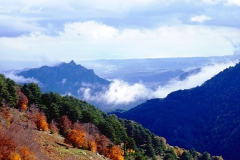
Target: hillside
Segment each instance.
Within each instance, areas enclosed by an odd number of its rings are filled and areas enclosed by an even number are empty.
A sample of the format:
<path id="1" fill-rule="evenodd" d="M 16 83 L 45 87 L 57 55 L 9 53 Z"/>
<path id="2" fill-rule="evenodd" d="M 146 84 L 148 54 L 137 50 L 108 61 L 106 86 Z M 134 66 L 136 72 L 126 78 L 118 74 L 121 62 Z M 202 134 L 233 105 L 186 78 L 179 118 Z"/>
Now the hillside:
<path id="1" fill-rule="evenodd" d="M 59 94 L 50 92 L 42 94 L 40 89 L 37 84 L 32 83 L 22 86 L 20 86 L 10 79 L 0 75 L 0 98 L 2 101 L 0 108 L 0 159 L 24 159 L 47 159 L 53 157 L 60 159 L 65 155 L 72 154 L 75 158 L 71 159 L 79 159 L 82 153 L 91 156 L 100 154 L 111 159 L 116 160 L 129 159 L 127 160 L 168 159 L 174 160 L 179 159 L 183 160 L 186 159 L 207 160 L 222 160 L 221 157 L 212 156 L 206 152 L 202 154 L 195 151 L 194 149 L 186 150 L 177 146 L 173 147 L 167 144 L 165 138 L 155 135 L 138 123 L 124 119 L 120 119 L 113 115 L 108 115 L 84 101 L 82 101 L 70 96 L 60 96 Z M 53 155 L 61 152 L 61 156 Z M 48 139 L 52 136 L 52 141 Z M 56 140 L 57 137 L 61 139 Z"/>
<path id="2" fill-rule="evenodd" d="M 39 67 L 41 68 L 29 69 L 29 70 L 18 73 L 18 76 L 22 76 L 25 78 L 33 78 L 38 80 L 42 91 L 44 92 L 48 92 L 52 91 L 57 92 L 60 94 L 67 94 L 69 93 L 77 97 L 79 96 L 78 91 L 81 87 L 86 87 L 90 88 L 94 90 L 99 90 L 104 86 L 106 86 L 110 84 L 110 82 L 97 76 L 94 72 L 93 70 L 84 68 L 83 66 L 79 65 L 78 65 L 73 61 L 69 62 L 71 63 L 61 63 L 60 65 L 52 67 L 47 66 Z"/>
<path id="3" fill-rule="evenodd" d="M 239 117 L 240 109 L 240 64 L 238 64 L 234 67 L 231 67 L 223 71 L 209 80 L 205 82 L 202 86 L 187 90 L 180 90 L 172 93 L 163 99 L 152 99 L 128 111 L 118 115 L 124 118 L 131 119 L 141 124 L 145 127 L 151 130 L 155 134 L 163 136 L 167 138 L 169 143 L 173 145 L 180 145 L 186 148 L 194 147 L 196 149 L 202 152 L 207 151 L 215 155 L 221 154 L 224 159 L 233 160 L 240 160 L 240 146 L 239 142 L 240 138 L 240 115 Z"/>
<path id="4" fill-rule="evenodd" d="M 10 108 L 5 104 L 0 107 L 0 159 L 3 160 L 7 159 L 8 160 L 38 160 L 36 159 L 43 160 L 87 160 L 91 159 L 102 160 L 106 160 L 109 159 L 95 152 L 81 149 L 73 147 L 73 145 L 66 143 L 66 139 L 61 135 L 54 133 L 49 130 L 46 130 L 40 126 L 33 120 L 34 114 L 33 112 L 25 111 L 19 111 L 18 109 Z M 51 124 L 48 128 L 51 129 Z"/>

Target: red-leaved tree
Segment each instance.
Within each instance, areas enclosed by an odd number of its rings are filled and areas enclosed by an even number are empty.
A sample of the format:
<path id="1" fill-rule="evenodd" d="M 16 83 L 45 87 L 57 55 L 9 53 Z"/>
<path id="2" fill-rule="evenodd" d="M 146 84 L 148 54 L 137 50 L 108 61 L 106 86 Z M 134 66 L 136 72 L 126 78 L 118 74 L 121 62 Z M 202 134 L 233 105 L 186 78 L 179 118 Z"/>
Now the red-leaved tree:
<path id="1" fill-rule="evenodd" d="M 57 126 L 57 122 L 56 124 L 55 120 L 52 120 L 50 124 L 49 123 L 49 128 L 52 134 L 58 134 L 59 132 L 59 128 Z"/>
<path id="2" fill-rule="evenodd" d="M 27 110 L 28 106 L 27 108 L 28 100 L 28 99 L 20 90 L 18 93 L 19 100 L 18 98 L 18 105 L 19 109 L 23 111 Z"/>
<path id="3" fill-rule="evenodd" d="M 60 118 L 59 124 L 61 128 L 61 129 L 65 135 L 72 127 L 72 123 L 66 115 L 65 115 L 61 117 Z"/>
<path id="4" fill-rule="evenodd" d="M 7 158 L 10 154 L 14 152 L 17 146 L 14 142 L 8 135 L 4 134 L 4 128 L 1 127 L 0 138 L 0 159 L 2 160 Z"/>
<path id="5" fill-rule="evenodd" d="M 39 130 L 43 130 L 46 131 L 48 130 L 48 126 L 47 119 L 44 113 L 39 111 L 38 107 L 37 109 L 36 106 L 31 106 L 30 112 L 28 114 L 27 112 L 27 117 L 34 122 L 36 126 Z"/>

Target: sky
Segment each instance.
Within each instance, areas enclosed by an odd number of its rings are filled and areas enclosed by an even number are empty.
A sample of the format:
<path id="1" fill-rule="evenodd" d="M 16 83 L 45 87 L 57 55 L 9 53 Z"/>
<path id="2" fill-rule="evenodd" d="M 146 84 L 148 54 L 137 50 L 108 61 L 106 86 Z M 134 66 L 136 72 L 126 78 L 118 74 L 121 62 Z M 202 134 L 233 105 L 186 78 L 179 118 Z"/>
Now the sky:
<path id="1" fill-rule="evenodd" d="M 50 61 L 57 62 L 68 62 L 72 60 L 117 59 L 159 58 L 170 57 L 185 57 L 218 56 L 228 55 L 240 53 L 240 0 L 130 0 L 90 0 L 86 1 L 78 0 L 65 0 L 57 1 L 37 0 L 33 1 L 29 0 L 0 0 L 0 59 L 1 63 L 12 61 L 38 61 L 42 64 L 46 63 Z"/>

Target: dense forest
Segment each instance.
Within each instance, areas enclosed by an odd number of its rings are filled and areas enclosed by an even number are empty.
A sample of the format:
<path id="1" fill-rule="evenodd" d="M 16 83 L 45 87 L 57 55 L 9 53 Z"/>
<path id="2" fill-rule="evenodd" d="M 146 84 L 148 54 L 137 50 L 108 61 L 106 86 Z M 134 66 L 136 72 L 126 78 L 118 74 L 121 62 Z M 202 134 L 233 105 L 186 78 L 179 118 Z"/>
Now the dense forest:
<path id="1" fill-rule="evenodd" d="M 113 160 L 130 159 L 142 160 L 149 159 L 158 159 L 162 158 L 168 160 L 172 160 L 176 159 L 187 160 L 197 159 L 202 160 L 221 160 L 221 157 L 213 156 L 206 152 L 201 154 L 193 149 L 187 150 L 177 147 L 173 147 L 167 144 L 165 138 L 159 137 L 144 128 L 138 123 L 124 119 L 120 119 L 114 115 L 108 115 L 100 110 L 84 101 L 78 99 L 71 96 L 62 96 L 57 93 L 50 92 L 43 94 L 38 85 L 33 83 L 22 85 L 18 85 L 13 81 L 0 74 L 0 98 L 1 102 L 0 113 L 0 160 L 8 159 L 13 160 L 41 159 L 47 159 L 34 144 L 29 138 L 31 133 L 30 130 L 35 128 L 43 131 L 47 131 L 51 134 L 60 134 L 65 137 L 65 141 L 74 147 L 88 150 L 99 153 Z M 30 133 L 25 135 L 25 139 L 22 135 L 26 130 Z"/>
<path id="2" fill-rule="evenodd" d="M 123 118 L 131 119 L 141 124 L 145 127 L 149 129 L 154 133 L 163 136 L 168 139 L 168 142 L 173 145 L 178 145 L 188 149 L 192 147 L 202 152 L 207 151 L 216 155 L 221 154 L 224 159 L 233 160 L 240 160 L 240 115 L 239 117 L 240 109 L 240 75 L 239 77 L 240 69 L 240 64 L 238 64 L 234 67 L 231 67 L 221 72 L 200 86 L 192 89 L 185 90 L 181 90 L 171 93 L 165 99 L 152 99 L 128 111 L 118 115 Z"/>

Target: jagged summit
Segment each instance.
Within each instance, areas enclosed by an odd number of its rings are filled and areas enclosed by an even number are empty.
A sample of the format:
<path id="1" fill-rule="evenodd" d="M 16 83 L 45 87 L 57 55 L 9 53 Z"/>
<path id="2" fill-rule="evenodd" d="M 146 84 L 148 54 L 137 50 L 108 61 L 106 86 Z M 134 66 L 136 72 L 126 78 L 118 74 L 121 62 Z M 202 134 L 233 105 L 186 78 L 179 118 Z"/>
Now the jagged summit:
<path id="1" fill-rule="evenodd" d="M 67 62 L 63 62 L 58 66 L 63 66 L 61 65 L 68 66 L 82 66 L 79 64 L 77 65 L 74 60 L 72 60 L 68 63 Z"/>
<path id="2" fill-rule="evenodd" d="M 75 60 L 71 60 L 69 64 L 71 64 L 75 65 L 77 64 L 73 61 Z"/>

